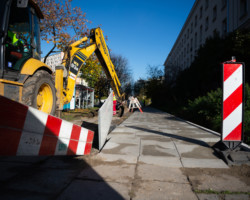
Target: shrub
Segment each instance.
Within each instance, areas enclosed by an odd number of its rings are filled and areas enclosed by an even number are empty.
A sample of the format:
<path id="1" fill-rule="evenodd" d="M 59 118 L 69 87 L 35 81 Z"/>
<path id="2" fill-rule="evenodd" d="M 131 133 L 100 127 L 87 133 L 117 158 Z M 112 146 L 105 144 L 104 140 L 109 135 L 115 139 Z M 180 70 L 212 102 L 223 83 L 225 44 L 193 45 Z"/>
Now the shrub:
<path id="1" fill-rule="evenodd" d="M 216 131 L 221 132 L 222 116 L 221 111 L 222 113 L 222 91 L 219 87 L 217 90 L 209 92 L 206 96 L 199 97 L 195 99 L 192 101 L 188 100 L 188 106 L 184 107 L 183 111 L 184 111 L 183 117 L 189 120 L 206 127 Z M 248 84 L 246 84 L 245 89 L 245 95 L 244 118 L 244 142 L 250 144 L 250 88 Z"/>

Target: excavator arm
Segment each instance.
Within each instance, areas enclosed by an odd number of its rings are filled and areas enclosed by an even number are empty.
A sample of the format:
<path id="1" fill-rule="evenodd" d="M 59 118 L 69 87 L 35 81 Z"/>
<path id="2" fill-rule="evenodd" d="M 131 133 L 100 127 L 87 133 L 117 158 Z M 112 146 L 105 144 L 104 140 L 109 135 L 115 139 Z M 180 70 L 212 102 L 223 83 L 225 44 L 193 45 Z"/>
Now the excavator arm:
<path id="1" fill-rule="evenodd" d="M 110 57 L 109 52 L 104 39 L 101 28 L 91 29 L 89 37 L 85 37 L 77 41 L 70 45 L 68 50 L 65 54 L 63 61 L 63 65 L 67 70 L 68 74 L 66 80 L 66 87 L 64 90 L 63 73 L 63 68 L 59 66 L 56 70 L 56 75 L 55 84 L 57 91 L 57 95 L 59 110 L 62 110 L 64 104 L 68 104 L 73 96 L 75 86 L 75 82 L 80 70 L 87 59 L 94 53 L 95 53 L 98 59 L 101 64 L 106 75 L 108 79 L 111 83 L 112 88 L 118 98 L 121 96 L 119 90 L 120 82 L 115 71 L 115 69 Z"/>

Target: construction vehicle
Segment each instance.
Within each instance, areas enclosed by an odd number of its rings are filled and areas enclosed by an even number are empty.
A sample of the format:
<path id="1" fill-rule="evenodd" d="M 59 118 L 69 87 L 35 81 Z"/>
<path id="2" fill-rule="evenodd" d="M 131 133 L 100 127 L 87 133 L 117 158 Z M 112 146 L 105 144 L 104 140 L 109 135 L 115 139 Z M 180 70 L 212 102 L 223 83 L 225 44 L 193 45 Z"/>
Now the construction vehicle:
<path id="1" fill-rule="evenodd" d="M 109 54 L 101 28 L 92 29 L 89 36 L 81 39 L 70 45 L 66 50 L 62 65 L 57 67 L 54 76 L 51 67 L 40 61 L 41 57 L 39 20 L 43 19 L 43 15 L 37 4 L 32 0 L 1 0 L 0 3 L 0 56 L 0 95 L 7 97 L 13 100 L 21 102 L 49 114 L 54 114 L 63 109 L 63 105 L 69 103 L 73 95 L 76 78 L 85 61 L 94 53 L 100 62 L 113 90 L 118 98 L 121 96 L 119 91 L 120 83 L 111 60 Z M 63 77 L 65 70 L 67 75 Z"/>

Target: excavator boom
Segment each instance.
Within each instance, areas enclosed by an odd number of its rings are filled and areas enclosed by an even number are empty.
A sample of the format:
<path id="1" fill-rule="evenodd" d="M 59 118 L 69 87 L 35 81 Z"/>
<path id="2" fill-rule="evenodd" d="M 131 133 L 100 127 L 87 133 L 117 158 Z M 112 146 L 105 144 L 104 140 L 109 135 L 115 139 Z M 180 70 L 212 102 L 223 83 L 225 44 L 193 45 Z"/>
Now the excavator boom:
<path id="1" fill-rule="evenodd" d="M 63 105 L 69 103 L 73 95 L 75 84 L 76 78 L 86 60 L 94 53 L 95 53 L 99 61 L 100 62 L 107 77 L 109 81 L 110 80 L 112 88 L 118 98 L 121 96 L 119 89 L 120 85 L 121 85 L 116 73 L 115 68 L 111 60 L 107 46 L 101 29 L 99 28 L 95 28 L 90 31 L 90 37 L 85 37 L 71 44 L 67 52 L 65 52 L 65 57 L 63 61 L 64 66 L 68 69 L 67 83 L 65 89 L 63 89 L 63 84 L 64 86 L 62 75 L 62 69 L 60 68 L 56 69 L 56 81 L 57 96 L 59 103 L 59 110 L 62 109 Z M 83 45 L 88 42 L 89 40 L 89 44 Z"/>

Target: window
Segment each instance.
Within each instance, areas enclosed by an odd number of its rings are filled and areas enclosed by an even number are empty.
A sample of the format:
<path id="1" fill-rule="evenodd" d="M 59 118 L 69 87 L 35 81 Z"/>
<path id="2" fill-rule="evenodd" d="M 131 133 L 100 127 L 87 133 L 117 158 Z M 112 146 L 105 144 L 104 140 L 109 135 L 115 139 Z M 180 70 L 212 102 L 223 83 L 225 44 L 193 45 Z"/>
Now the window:
<path id="1" fill-rule="evenodd" d="M 227 4 L 227 0 L 221 0 L 221 7 L 222 5 L 221 10 L 225 9 Z"/>
<path id="2" fill-rule="evenodd" d="M 197 25 L 197 14 L 195 17 L 195 28 Z"/>
<path id="3" fill-rule="evenodd" d="M 187 40 L 189 37 L 189 28 L 187 31 Z"/>
<path id="4" fill-rule="evenodd" d="M 190 44 L 190 50 L 192 53 L 193 47 L 193 39 L 191 39 Z"/>
<path id="5" fill-rule="evenodd" d="M 209 6 L 209 0 L 206 0 L 205 3 L 205 10 L 206 8 L 206 11 Z"/>
<path id="6" fill-rule="evenodd" d="M 197 47 L 197 31 L 195 34 L 195 43 L 194 44 L 196 50 Z"/>
<path id="7" fill-rule="evenodd" d="M 205 24 L 205 31 L 207 31 L 209 26 L 209 19 L 210 18 L 206 17 Z"/>
<path id="8" fill-rule="evenodd" d="M 200 7 L 200 18 L 202 18 L 203 11 L 203 7 Z"/>
<path id="9" fill-rule="evenodd" d="M 213 21 L 215 21 L 217 17 L 217 6 L 214 6 L 213 11 Z"/>
<path id="10" fill-rule="evenodd" d="M 191 23 L 191 27 L 190 31 L 192 34 L 193 30 L 193 23 Z"/>
<path id="11" fill-rule="evenodd" d="M 41 54 L 40 41 L 40 30 L 39 19 L 34 13 L 33 17 L 34 25 L 34 44 L 35 44 L 34 48 L 35 46 L 34 51 L 34 58 L 36 58 L 40 60 L 41 59 L 40 54 Z"/>
<path id="12" fill-rule="evenodd" d="M 8 33 L 5 58 L 6 62 L 6 66 L 8 69 L 15 70 L 20 70 L 22 65 L 26 60 L 32 56 L 32 51 L 31 44 L 32 38 L 31 17 L 29 11 L 30 7 L 24 8 L 18 8 L 14 6 L 16 2 L 14 3 L 13 1 L 10 16 L 8 29 Z"/>
<path id="13" fill-rule="evenodd" d="M 202 44 L 202 40 L 203 28 L 201 24 L 200 29 L 200 42 L 199 40 L 200 44 Z"/>
<path id="14" fill-rule="evenodd" d="M 240 16 L 243 17 L 247 14 L 247 0 L 240 0 Z"/>
<path id="15" fill-rule="evenodd" d="M 227 19 L 225 18 L 222 23 L 222 35 L 225 36 L 227 32 Z"/>
<path id="16" fill-rule="evenodd" d="M 218 37 L 219 35 L 218 31 L 216 30 L 218 29 L 214 29 L 213 33 L 213 37 Z"/>

